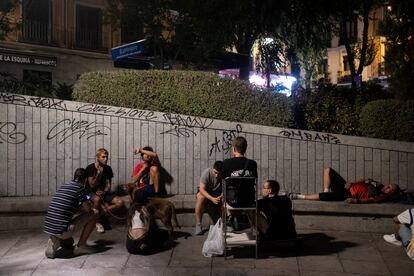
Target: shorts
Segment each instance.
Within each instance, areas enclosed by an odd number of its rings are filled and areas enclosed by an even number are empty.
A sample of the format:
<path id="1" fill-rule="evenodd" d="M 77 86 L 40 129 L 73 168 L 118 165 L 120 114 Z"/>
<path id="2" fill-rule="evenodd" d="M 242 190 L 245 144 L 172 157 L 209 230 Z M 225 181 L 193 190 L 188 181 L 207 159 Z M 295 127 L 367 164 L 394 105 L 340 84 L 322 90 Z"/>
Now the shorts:
<path id="1" fill-rule="evenodd" d="M 93 219 L 93 214 L 89 213 L 80 213 L 74 217 L 69 224 L 66 231 L 61 234 L 57 235 L 53 235 L 59 238 L 64 240 L 73 237 L 74 234 L 82 231 L 85 225 Z"/>
<path id="2" fill-rule="evenodd" d="M 207 193 L 214 197 L 217 197 L 221 195 L 222 193 L 222 189 L 218 189 L 214 190 L 213 191 L 209 190 L 206 189 Z M 198 187 L 196 195 L 200 192 L 200 191 Z"/>
<path id="3" fill-rule="evenodd" d="M 343 178 L 343 177 L 338 174 L 334 169 L 330 168 L 329 170 L 329 174 L 331 182 L 330 186 L 331 192 L 327 192 L 319 193 L 319 199 L 322 201 L 342 201 L 348 198 L 349 194 L 348 190 L 345 187 L 346 182 Z"/>

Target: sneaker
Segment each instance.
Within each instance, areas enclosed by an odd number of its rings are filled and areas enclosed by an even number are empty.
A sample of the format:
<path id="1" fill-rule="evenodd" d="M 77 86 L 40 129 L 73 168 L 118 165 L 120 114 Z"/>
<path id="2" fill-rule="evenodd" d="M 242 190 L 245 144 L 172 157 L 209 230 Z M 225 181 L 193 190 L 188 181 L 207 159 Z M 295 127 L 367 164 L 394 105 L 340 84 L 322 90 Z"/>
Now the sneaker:
<path id="1" fill-rule="evenodd" d="M 226 232 L 230 233 L 233 232 L 234 232 L 234 228 L 232 226 L 228 225 L 226 227 Z"/>
<path id="2" fill-rule="evenodd" d="M 74 255 L 84 255 L 91 254 L 96 252 L 95 247 L 94 247 L 90 245 L 86 245 L 80 246 L 76 245 L 74 248 Z"/>
<path id="3" fill-rule="evenodd" d="M 291 192 L 291 193 L 288 194 L 289 199 L 294 200 L 299 199 L 298 195 L 300 194 L 296 193 Z"/>
<path id="4" fill-rule="evenodd" d="M 203 230 L 202 229 L 201 224 L 196 224 L 195 231 L 195 235 L 201 235 L 203 234 Z"/>
<path id="5" fill-rule="evenodd" d="M 74 246 L 73 247 L 74 243 L 74 239 L 72 237 L 64 240 L 60 240 L 60 246 L 63 248 L 73 250 Z"/>
<path id="6" fill-rule="evenodd" d="M 388 235 L 384 235 L 383 238 L 386 242 L 390 243 L 397 246 L 402 246 L 402 242 L 397 239 L 395 235 L 396 234 L 390 234 Z"/>
<path id="7" fill-rule="evenodd" d="M 56 254 L 57 251 L 60 246 L 60 242 L 59 238 L 58 238 L 54 236 L 50 236 L 49 240 L 48 238 L 47 247 L 45 252 L 45 256 L 48 258 L 52 258 L 51 259 L 55 258 Z"/>
<path id="8" fill-rule="evenodd" d="M 105 230 L 102 224 L 100 223 L 96 223 L 96 228 L 97 232 L 102 233 L 106 232 L 105 231 Z"/>

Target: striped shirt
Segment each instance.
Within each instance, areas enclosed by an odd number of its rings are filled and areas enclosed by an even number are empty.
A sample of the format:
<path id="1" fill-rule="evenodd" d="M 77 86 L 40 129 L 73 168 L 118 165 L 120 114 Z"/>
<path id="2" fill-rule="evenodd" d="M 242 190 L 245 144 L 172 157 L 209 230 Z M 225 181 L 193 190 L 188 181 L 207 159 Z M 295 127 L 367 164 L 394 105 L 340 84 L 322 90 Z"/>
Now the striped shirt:
<path id="1" fill-rule="evenodd" d="M 72 180 L 72 181 L 61 186 L 56 192 L 49 206 L 44 222 L 44 232 L 51 235 L 57 235 L 61 234 L 66 231 L 73 216 L 78 211 L 81 204 L 83 202 L 86 200 L 86 192 L 84 186 L 81 184 Z"/>

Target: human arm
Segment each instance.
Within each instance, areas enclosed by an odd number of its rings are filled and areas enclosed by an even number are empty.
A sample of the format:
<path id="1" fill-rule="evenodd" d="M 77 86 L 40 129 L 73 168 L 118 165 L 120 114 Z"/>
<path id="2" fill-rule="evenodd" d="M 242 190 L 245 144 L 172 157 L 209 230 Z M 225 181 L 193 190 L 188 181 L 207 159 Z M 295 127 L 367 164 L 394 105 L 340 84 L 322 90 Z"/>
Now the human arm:
<path id="1" fill-rule="evenodd" d="M 352 198 L 348 198 L 345 200 L 347 203 L 354 204 L 358 204 L 375 203 L 379 203 L 385 201 L 388 197 L 388 196 L 384 194 L 379 196 L 371 197 L 366 199 Z"/>
<path id="2" fill-rule="evenodd" d="M 144 149 L 138 147 L 134 149 L 134 154 L 145 154 L 152 157 L 152 158 L 156 158 L 157 157 L 157 153 L 152 151 L 146 150 L 142 150 Z"/>
<path id="3" fill-rule="evenodd" d="M 136 168 L 135 168 L 133 173 L 132 174 L 132 184 L 136 184 L 143 176 L 145 172 L 149 169 L 149 165 L 145 162 L 138 164 Z"/>
<path id="4" fill-rule="evenodd" d="M 222 198 L 222 195 L 218 196 L 219 197 L 214 197 L 209 194 L 206 189 L 206 184 L 201 182 L 200 181 L 199 187 L 199 191 L 203 197 L 207 198 L 209 200 L 214 204 L 216 204 L 216 205 L 220 203 Z"/>
<path id="5" fill-rule="evenodd" d="M 86 170 L 87 178 L 87 184 L 92 190 L 96 190 L 99 183 L 103 175 L 103 170 L 104 170 L 102 166 L 96 167 L 96 165 L 94 164 L 90 164 L 92 165 L 87 166 Z"/>

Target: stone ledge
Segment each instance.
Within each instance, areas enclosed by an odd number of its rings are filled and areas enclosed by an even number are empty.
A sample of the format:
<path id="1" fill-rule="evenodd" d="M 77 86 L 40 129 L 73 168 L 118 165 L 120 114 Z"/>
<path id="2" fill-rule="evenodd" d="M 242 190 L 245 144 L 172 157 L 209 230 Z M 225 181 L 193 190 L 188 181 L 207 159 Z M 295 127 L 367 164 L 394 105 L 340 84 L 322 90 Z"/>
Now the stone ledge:
<path id="1" fill-rule="evenodd" d="M 393 224 L 390 218 L 413 206 L 409 205 L 387 203 L 379 204 L 347 204 L 343 202 L 321 202 L 317 201 L 293 200 L 294 217 L 297 229 L 301 229 L 347 231 L 368 232 L 373 233 L 388 233 L 393 231 Z M 4 197 L 0 198 L 0 231 L 6 231 L 36 229 L 40 229 L 52 196 L 37 197 Z M 180 225 L 190 227 L 194 226 L 195 221 L 194 217 L 195 195 L 176 195 L 167 197 L 176 207 L 178 220 Z M 206 228 L 213 223 L 212 216 L 215 212 L 209 212 L 209 214 L 205 213 L 203 217 L 203 224 Z"/>
<path id="2" fill-rule="evenodd" d="M 330 215 L 363 216 L 392 217 L 408 208 L 413 207 L 413 205 L 396 204 L 392 203 L 372 204 L 349 204 L 342 202 L 324 202 L 316 201 L 294 200 L 293 203 L 294 214 Z M 45 213 L 52 197 L 50 196 L 38 196 L 34 197 L 2 197 L 0 200 L 0 214 L 3 216 L 8 213 L 15 213 L 13 214 L 24 213 Z M 182 213 L 189 212 L 194 212 L 195 200 L 195 195 L 176 195 L 165 198 L 173 202 L 178 212 Z"/>

